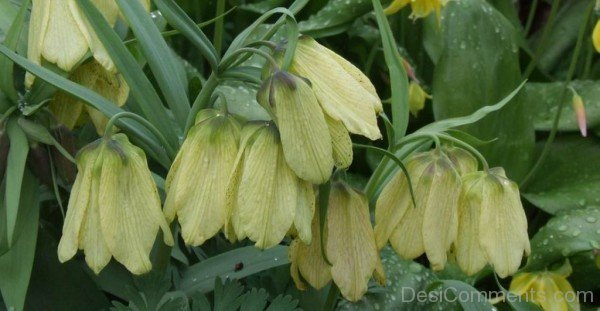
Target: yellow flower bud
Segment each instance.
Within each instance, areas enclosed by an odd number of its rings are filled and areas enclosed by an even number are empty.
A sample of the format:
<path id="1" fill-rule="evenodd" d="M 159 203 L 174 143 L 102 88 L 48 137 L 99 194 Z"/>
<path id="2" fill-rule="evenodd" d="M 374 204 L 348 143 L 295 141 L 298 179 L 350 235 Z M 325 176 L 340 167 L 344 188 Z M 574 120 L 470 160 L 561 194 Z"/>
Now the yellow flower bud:
<path id="1" fill-rule="evenodd" d="M 408 160 L 406 167 L 412 182 L 417 207 L 413 206 L 408 186 L 408 181 L 400 170 L 385 187 L 377 201 L 375 218 L 376 222 L 375 231 L 378 247 L 382 248 L 386 243 L 388 239 L 394 249 L 401 257 L 409 259 L 415 258 L 425 253 L 435 271 L 443 269 L 447 260 L 447 254 L 457 235 L 458 223 L 457 203 L 461 184 L 460 176 L 449 158 L 439 148 L 431 151 L 420 153 L 413 156 Z"/>
<path id="2" fill-rule="evenodd" d="M 90 61 L 77 68 L 70 76 L 70 80 L 92 90 L 106 98 L 118 106 L 123 106 L 128 98 L 129 92 L 129 87 L 121 75 L 109 72 L 103 68 L 100 64 L 95 61 Z M 103 134 L 108 120 L 102 113 L 86 104 L 82 101 L 63 91 L 58 91 L 55 95 L 53 100 L 49 105 L 50 110 L 53 112 L 59 122 L 71 129 L 78 125 L 81 119 L 87 117 L 84 113 L 84 108 L 91 119 L 99 135 Z"/>
<path id="3" fill-rule="evenodd" d="M 97 37 L 78 5 L 76 0 L 63 0 L 59 1 L 45 0 L 33 0 L 29 27 L 28 48 L 28 59 L 38 65 L 42 65 L 42 59 L 54 64 L 64 71 L 71 71 L 84 57 L 87 52 L 91 51 L 95 59 L 108 71 L 114 71 L 114 65 L 107 52 Z M 120 12 L 118 6 L 114 0 L 93 0 L 93 2 L 111 26 L 115 24 Z M 30 88 L 34 81 L 34 76 L 27 74 L 26 85 Z M 150 5 L 148 0 L 140 0 L 148 11 Z"/>
<path id="4" fill-rule="evenodd" d="M 173 246 L 173 238 L 167 223 L 162 213 L 157 189 L 147 165 L 146 158 L 142 150 L 132 145 L 124 134 L 116 134 L 112 140 L 102 139 L 82 149 L 77 158 L 78 174 L 73 187 L 63 228 L 63 234 L 58 247 L 58 255 L 61 263 L 71 259 L 80 248 L 84 251 L 86 262 L 95 273 L 99 273 L 113 257 L 135 275 L 149 272 L 152 267 L 149 256 L 160 227 L 163 232 L 164 243 Z"/>
<path id="5" fill-rule="evenodd" d="M 579 302 L 577 298 L 577 295 L 566 278 L 571 272 L 562 273 L 555 271 L 542 271 L 544 272 L 521 273 L 517 274 L 511 282 L 509 290 L 519 296 L 523 300 L 534 303 L 540 306 L 545 310 L 550 311 L 575 311 L 580 310 Z"/>
<path id="6" fill-rule="evenodd" d="M 424 108 L 426 100 L 432 97 L 424 91 L 418 83 L 411 82 L 409 86 L 409 96 L 408 94 L 409 102 L 409 109 L 411 114 L 416 117 L 420 111 Z"/>
<path id="7" fill-rule="evenodd" d="M 357 301 L 366 293 L 369 280 L 373 277 L 381 284 L 386 283 L 382 264 L 376 245 L 373 230 L 370 222 L 368 202 L 364 195 L 342 183 L 334 183 L 331 188 L 323 235 L 324 247 L 321 246 L 320 222 L 318 214 L 314 217 L 312 225 L 313 235 L 313 241 L 310 245 L 298 240 L 293 241 L 289 251 L 291 266 L 291 274 L 297 287 L 302 290 L 307 289 L 303 281 L 318 289 L 322 288 L 332 279 L 339 288 L 342 295 L 350 301 Z M 329 262 L 322 257 L 324 250 Z"/>
<path id="8" fill-rule="evenodd" d="M 291 169 L 302 179 L 317 184 L 324 183 L 330 178 L 334 164 L 333 160 L 332 141 L 324 115 L 310 85 L 304 80 L 287 72 L 277 71 L 270 78 L 266 80 L 257 97 L 260 104 L 272 114 L 279 130 L 285 158 Z"/>
<path id="9" fill-rule="evenodd" d="M 167 194 L 164 212 L 168 221 L 173 221 L 176 215 L 181 226 L 182 237 L 186 244 L 196 246 L 200 245 L 220 231 L 224 226 L 228 217 L 226 202 L 226 195 L 229 178 L 238 151 L 240 126 L 238 122 L 231 116 L 213 109 L 208 109 L 201 112 L 199 116 L 199 122 L 191 128 L 169 171 L 166 182 L 166 190 Z"/>
<path id="10" fill-rule="evenodd" d="M 503 278 L 516 272 L 520 266 L 523 254 L 529 254 L 530 246 L 527 231 L 527 220 L 520 199 L 518 187 L 515 183 L 507 179 L 503 169 L 495 168 L 487 172 L 476 172 L 468 174 L 463 177 L 463 184 L 459 204 L 459 226 L 460 230 L 455 245 L 455 253 L 458 265 L 468 274 L 473 274 L 480 270 L 486 263 L 490 263 L 498 275 Z"/>
<path id="11" fill-rule="evenodd" d="M 310 37 L 304 36 L 299 39 L 293 62 L 290 68 L 290 72 L 310 80 L 312 88 L 319 103 L 326 114 L 334 120 L 342 122 L 349 132 L 361 135 L 373 140 L 381 138 L 381 134 L 377 125 L 376 114 L 382 111 L 381 102 L 375 91 L 374 87 L 367 77 L 357 68 L 339 55 L 321 45 Z"/>
<path id="12" fill-rule="evenodd" d="M 235 161 L 228 189 L 227 207 L 231 214 L 230 224 L 226 224 L 226 234 L 230 240 L 248 238 L 256 243 L 256 247 L 264 249 L 277 245 L 290 230 L 293 225 L 302 239 L 307 243 L 311 242 L 310 225 L 314 212 L 314 205 L 315 199 L 312 185 L 298 178 L 287 164 L 277 129 L 274 125 L 268 122 L 248 123 L 242 130 L 240 148 Z"/>
<path id="13" fill-rule="evenodd" d="M 600 21 L 598 21 L 595 26 L 593 30 L 592 38 L 593 44 L 597 52 L 600 53 Z"/>

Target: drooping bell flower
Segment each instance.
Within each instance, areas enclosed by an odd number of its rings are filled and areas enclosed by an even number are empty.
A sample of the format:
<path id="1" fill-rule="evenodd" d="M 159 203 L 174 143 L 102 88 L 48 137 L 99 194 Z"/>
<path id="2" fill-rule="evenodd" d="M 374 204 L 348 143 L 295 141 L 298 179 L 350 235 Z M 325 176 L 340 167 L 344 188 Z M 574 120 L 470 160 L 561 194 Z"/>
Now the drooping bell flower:
<path id="1" fill-rule="evenodd" d="M 312 286 L 318 289 L 324 287 L 331 279 L 338 286 L 343 297 L 351 301 L 357 301 L 367 292 L 369 280 L 373 277 L 381 284 L 385 284 L 385 277 L 379 253 L 376 244 L 372 226 L 370 222 L 368 201 L 365 195 L 340 182 L 336 182 L 331 187 L 323 234 L 320 230 L 320 220 L 316 215 L 312 223 L 313 236 L 312 245 L 298 240 L 293 241 L 289 251 L 292 278 L 299 289 L 306 289 L 305 281 Z M 327 259 L 323 257 L 323 250 Z M 325 243 L 322 248 L 321 242 Z"/>
<path id="2" fill-rule="evenodd" d="M 91 51 L 93 56 L 106 70 L 114 72 L 114 65 L 107 52 L 100 42 L 91 26 L 80 9 L 76 0 L 33 0 L 30 19 L 28 43 L 28 60 L 42 66 L 42 60 L 55 64 L 62 70 L 69 72 L 82 60 L 87 52 Z M 109 24 L 114 26 L 120 13 L 119 7 L 114 0 L 92 0 Z M 26 85 L 30 88 L 34 81 L 34 75 L 26 74 Z M 139 0 L 148 11 L 150 6 L 149 0 Z"/>
<path id="3" fill-rule="evenodd" d="M 459 203 L 459 233 L 455 242 L 454 253 L 459 267 L 469 275 L 476 273 L 489 263 L 501 278 L 514 274 L 518 269 L 524 256 L 530 253 L 530 245 L 527 230 L 527 221 L 520 198 L 518 186 L 512 181 L 507 178 L 502 168 L 492 168 L 488 172 L 480 171 L 471 173 L 463 176 L 463 183 Z"/>
<path id="4" fill-rule="evenodd" d="M 129 92 L 129 87 L 121 75 L 117 73 L 112 73 L 108 71 L 96 61 L 89 61 L 77 68 L 69 77 L 70 80 L 94 91 L 118 106 L 123 106 L 128 98 Z M 89 117 L 93 123 L 99 136 L 104 132 L 108 119 L 98 110 L 86 104 L 82 101 L 63 91 L 59 91 L 54 95 L 54 99 L 50 102 L 49 107 L 57 119 L 60 124 L 64 124 L 67 128 L 72 129 L 78 125 L 82 119 Z"/>
<path id="5" fill-rule="evenodd" d="M 398 172 L 384 188 L 377 201 L 375 217 L 376 224 L 375 231 L 378 247 L 382 248 L 389 241 L 396 252 L 402 257 L 408 259 L 413 259 L 425 253 L 433 270 L 439 270 L 443 269 L 447 260 L 447 255 L 456 237 L 458 228 L 458 196 L 460 192 L 461 182 L 460 176 L 452 162 L 442 150 L 437 148 L 431 151 L 414 154 L 407 162 L 406 167 L 413 186 L 416 206 L 413 205 L 408 180 L 402 171 Z"/>
<path id="6" fill-rule="evenodd" d="M 78 174 L 72 189 L 58 250 L 59 261 L 64 262 L 72 258 L 79 249 L 83 250 L 88 266 L 97 274 L 107 265 L 112 256 L 134 274 L 142 274 L 150 271 L 152 267 L 149 256 L 159 230 L 162 230 L 165 244 L 174 245 L 173 237 L 161 209 L 160 199 L 143 151 L 130 143 L 124 134 L 116 134 L 111 138 L 103 138 L 87 146 L 80 151 L 77 157 Z"/>
<path id="7" fill-rule="evenodd" d="M 181 235 L 186 244 L 194 246 L 200 245 L 220 231 L 225 225 L 229 216 L 227 209 L 226 196 L 230 173 L 233 167 L 238 150 L 240 130 L 240 124 L 229 114 L 216 110 L 208 109 L 200 112 L 197 118 L 196 123 L 190 130 L 169 171 L 166 182 L 166 198 L 164 211 L 168 222 L 172 222 L 176 215 L 181 226 Z"/>
<path id="8" fill-rule="evenodd" d="M 342 122 L 349 132 L 361 135 L 373 140 L 381 138 L 381 134 L 377 125 L 376 115 L 383 110 L 381 102 L 372 83 L 361 71 L 341 56 L 321 45 L 313 39 L 307 36 L 302 36 L 298 41 L 297 47 L 289 71 L 298 76 L 308 79 L 311 83 L 315 95 L 324 112 L 333 120 Z"/>
<path id="9" fill-rule="evenodd" d="M 301 178 L 312 183 L 319 184 L 326 182 L 330 177 L 334 166 L 332 144 L 328 124 L 311 87 L 308 82 L 292 74 L 282 71 L 277 71 L 265 81 L 257 97 L 259 102 L 272 116 L 278 128 L 285 158 L 290 168 Z"/>
<path id="10" fill-rule="evenodd" d="M 255 242 L 255 246 L 262 249 L 270 248 L 280 243 L 288 232 L 295 231 L 302 240 L 307 243 L 311 242 L 311 236 L 310 225 L 314 214 L 315 198 L 312 184 L 297 177 L 286 161 L 281 143 L 279 131 L 272 122 L 250 122 L 243 127 L 240 137 L 240 147 L 235 161 L 228 188 L 227 204 L 231 217 L 226 226 L 225 234 L 231 240 L 248 238 Z"/>

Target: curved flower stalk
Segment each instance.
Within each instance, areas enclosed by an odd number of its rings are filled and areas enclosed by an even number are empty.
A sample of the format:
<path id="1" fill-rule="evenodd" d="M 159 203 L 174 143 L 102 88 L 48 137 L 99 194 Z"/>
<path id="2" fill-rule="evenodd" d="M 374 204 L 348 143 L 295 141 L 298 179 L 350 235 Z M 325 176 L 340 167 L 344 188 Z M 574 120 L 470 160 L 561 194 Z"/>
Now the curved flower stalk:
<path id="1" fill-rule="evenodd" d="M 527 221 L 520 198 L 518 186 L 512 181 L 507 178 L 502 168 L 492 168 L 488 172 L 482 171 L 474 172 L 463 176 L 463 184 L 459 204 L 459 234 L 456 241 L 454 250 L 457 262 L 463 271 L 469 275 L 476 273 L 489 263 L 498 275 L 503 278 L 513 274 L 518 270 L 524 254 L 528 255 L 530 251 L 530 245 L 527 230 Z"/>
<path id="2" fill-rule="evenodd" d="M 124 105 L 129 95 L 129 87 L 121 75 L 109 72 L 96 61 L 89 61 L 74 70 L 69 79 L 94 91 L 108 99 L 119 107 Z M 99 135 L 103 133 L 108 120 L 102 113 L 78 99 L 62 91 L 58 91 L 54 96 L 54 100 L 48 106 L 60 123 L 71 129 L 80 123 L 82 119 L 90 117 Z"/>
<path id="3" fill-rule="evenodd" d="M 60 69 L 69 72 L 82 60 L 89 50 L 98 63 L 111 72 L 115 71 L 114 65 L 107 52 L 98 39 L 93 29 L 88 23 L 79 8 L 76 0 L 33 0 L 29 30 L 28 47 L 28 59 L 41 66 L 43 60 L 57 65 Z M 110 25 L 114 26 L 120 13 L 118 5 L 112 0 L 93 0 L 93 2 Z M 26 77 L 26 85 L 30 88 L 34 81 L 34 76 L 29 74 Z M 149 0 L 140 0 L 146 9 L 149 10 L 150 4 Z"/>
<path id="4" fill-rule="evenodd" d="M 376 116 L 383 110 L 381 102 L 372 83 L 361 71 L 349 62 L 334 52 L 321 45 L 312 38 L 304 36 L 299 38 L 293 61 L 289 69 L 291 73 L 309 80 L 315 95 L 322 109 L 332 120 L 341 122 L 349 132 L 361 135 L 373 140 L 382 138 L 377 123 Z"/>
<path id="5" fill-rule="evenodd" d="M 164 211 L 168 222 L 172 222 L 176 215 L 181 226 L 182 237 L 186 244 L 196 246 L 203 244 L 206 240 L 212 237 L 224 227 L 229 217 L 226 204 L 226 191 L 229 180 L 229 175 L 234 165 L 238 150 L 240 131 L 240 125 L 232 116 L 218 110 L 208 109 L 200 112 L 196 120 L 196 124 L 191 128 L 168 174 L 166 182 L 166 190 L 167 194 Z"/>
<path id="6" fill-rule="evenodd" d="M 295 232 L 306 244 L 312 241 L 310 225 L 313 217 L 315 205 L 315 197 L 312 184 L 297 177 L 286 162 L 278 130 L 271 122 L 252 122 L 244 126 L 241 133 L 240 146 L 235 162 L 227 192 L 227 206 L 231 217 L 226 226 L 226 235 L 231 240 L 248 238 L 256 243 L 255 246 L 262 249 L 270 248 L 280 243 L 288 232 Z"/>
<path id="7" fill-rule="evenodd" d="M 412 19 L 423 18 L 427 16 L 433 12 L 435 12 L 439 19 L 440 17 L 441 9 L 449 0 L 394 0 L 384 11 L 385 14 L 388 15 L 394 14 L 409 4 L 410 4 L 412 12 L 410 16 Z"/>
<path id="8" fill-rule="evenodd" d="M 73 187 L 63 228 L 62 236 L 58 248 L 58 256 L 61 263 L 71 259 L 79 249 L 84 250 L 86 263 L 97 274 L 107 265 L 112 256 L 134 274 L 142 274 L 151 270 L 152 266 L 149 255 L 159 230 L 163 231 L 164 242 L 168 245 L 173 245 L 173 237 L 161 210 L 160 199 L 143 151 L 130 143 L 124 134 L 116 134 L 112 138 L 99 140 L 82 149 L 77 157 L 78 174 Z"/>
<path id="9" fill-rule="evenodd" d="M 305 281 L 316 289 L 320 289 L 332 279 L 338 287 L 342 295 L 350 301 L 357 301 L 366 293 L 369 281 L 373 276 L 381 285 L 385 284 L 385 277 L 382 264 L 376 244 L 372 226 L 370 222 L 368 202 L 365 195 L 338 181 L 332 185 L 324 228 L 323 237 L 321 237 L 319 216 L 315 216 L 312 223 L 313 241 L 311 245 L 299 240 L 294 240 L 291 245 L 289 251 L 291 266 L 291 275 L 297 287 L 302 290 L 307 288 Z M 323 249 L 327 257 L 327 261 L 323 256 Z M 323 248 L 321 244 L 322 240 L 325 244 Z"/>
<path id="10" fill-rule="evenodd" d="M 568 261 L 564 266 L 554 271 L 548 271 L 525 273 L 519 273 L 512 279 L 509 290 L 518 295 L 525 301 L 532 302 L 540 306 L 545 310 L 568 311 L 579 311 L 580 307 L 576 292 L 573 289 L 567 278 L 573 271 Z"/>

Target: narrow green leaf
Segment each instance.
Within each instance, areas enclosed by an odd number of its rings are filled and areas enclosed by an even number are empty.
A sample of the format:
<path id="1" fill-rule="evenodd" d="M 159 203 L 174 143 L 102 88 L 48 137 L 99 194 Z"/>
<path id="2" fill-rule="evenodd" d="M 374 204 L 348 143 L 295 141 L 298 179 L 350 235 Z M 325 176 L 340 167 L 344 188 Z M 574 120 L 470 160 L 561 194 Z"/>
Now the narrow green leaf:
<path id="1" fill-rule="evenodd" d="M 370 12 L 372 7 L 368 0 L 333 0 L 328 2 L 325 6 L 319 10 L 316 14 L 312 15 L 306 20 L 299 23 L 301 32 L 316 38 L 335 35 L 343 32 L 350 28 L 353 22 L 361 16 Z"/>
<path id="2" fill-rule="evenodd" d="M 139 1 L 119 0 L 117 2 L 123 14 L 127 20 L 137 39 L 137 41 L 148 63 L 167 102 L 181 128 L 184 126 L 190 109 L 190 104 L 186 92 L 186 77 L 173 52 L 165 41 L 149 15 L 147 14 Z"/>
<path id="3" fill-rule="evenodd" d="M 181 32 L 190 42 L 196 46 L 207 60 L 213 70 L 216 70 L 219 62 L 219 56 L 214 47 L 208 38 L 194 21 L 172 0 L 156 0 L 154 2 L 170 25 Z"/>
<path id="4" fill-rule="evenodd" d="M 7 184 L 6 185 L 6 203 L 7 213 L 6 217 L 7 221 L 7 236 L 8 246 L 11 247 L 14 241 L 13 236 L 19 210 L 19 205 L 21 198 L 24 171 L 29 150 L 28 141 L 26 135 L 18 125 L 16 119 L 10 119 L 7 123 L 6 128 L 10 143 L 10 148 L 8 153 L 6 175 Z"/>
<path id="5" fill-rule="evenodd" d="M 253 246 L 247 246 L 230 251 L 207 259 L 189 267 L 184 273 L 178 288 L 188 294 L 188 295 L 196 291 L 204 293 L 212 291 L 214 286 L 215 278 L 219 277 L 221 278 L 238 279 L 275 267 L 288 264 L 287 250 L 287 246 L 277 246 L 264 251 L 258 249 Z M 240 262 L 243 266 L 242 270 L 237 270 L 236 267 Z"/>
<path id="6" fill-rule="evenodd" d="M 26 172 L 22 189 L 19 190 L 23 192 L 23 201 L 19 223 L 21 233 L 10 250 L 0 257 L 0 288 L 4 302 L 9 310 L 14 310 L 19 311 L 23 310 L 33 265 L 37 236 L 38 227 L 39 209 L 38 195 L 36 195 L 38 187 L 36 179 L 28 172 Z"/>
<path id="7" fill-rule="evenodd" d="M 30 0 L 24 0 L 22 5 L 14 19 L 3 44 L 12 50 L 16 49 L 24 29 L 26 29 L 25 17 Z M 13 63 L 9 58 L 0 56 L 0 74 L 0 89 L 6 94 L 8 98 L 15 102 L 18 100 L 18 96 L 14 86 Z"/>
<path id="8" fill-rule="evenodd" d="M 395 40 L 382 8 L 381 4 L 379 0 L 372 0 L 378 25 L 380 30 L 385 60 L 390 74 L 391 93 L 392 95 L 391 99 L 392 119 L 396 142 L 400 140 L 406 133 L 409 117 L 408 88 L 408 78 L 403 63 L 402 58 L 398 52 Z"/>
<path id="9" fill-rule="evenodd" d="M 81 0 L 79 3 L 81 9 L 85 14 L 88 20 L 93 27 L 98 38 L 106 49 L 119 72 L 123 76 L 130 88 L 130 93 L 137 103 L 147 119 L 160 130 L 174 148 L 179 145 L 179 140 L 166 111 L 155 89 L 124 44 L 107 22 L 102 15 L 90 0 Z"/>
<path id="10" fill-rule="evenodd" d="M 0 44 L 0 53 L 7 56 L 17 64 L 41 79 L 88 103 L 108 117 L 112 117 L 114 114 L 125 111 L 100 95 L 49 70 L 33 63 Z M 149 154 L 166 168 L 170 167 L 170 162 L 164 150 L 161 146 L 157 145 L 151 133 L 136 122 L 126 119 L 120 119 L 116 122 L 118 126 L 134 135 L 144 143 L 144 148 Z"/>

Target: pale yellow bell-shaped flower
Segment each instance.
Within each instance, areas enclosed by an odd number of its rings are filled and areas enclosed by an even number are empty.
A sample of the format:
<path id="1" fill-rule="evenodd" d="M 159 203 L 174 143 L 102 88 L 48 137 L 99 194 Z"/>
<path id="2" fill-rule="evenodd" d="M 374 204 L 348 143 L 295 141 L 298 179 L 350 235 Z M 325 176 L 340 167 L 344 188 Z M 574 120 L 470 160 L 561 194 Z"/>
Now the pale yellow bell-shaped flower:
<path id="1" fill-rule="evenodd" d="M 298 41 L 293 61 L 289 69 L 294 74 L 306 78 L 311 82 L 312 88 L 319 103 L 326 114 L 334 120 L 342 122 L 349 132 L 361 135 L 373 140 L 381 138 L 381 134 L 377 125 L 376 115 L 382 111 L 382 105 L 373 85 L 361 71 L 345 59 L 318 43 L 313 39 L 307 36 L 302 36 Z"/>
<path id="2" fill-rule="evenodd" d="M 327 123 L 332 142 L 333 151 L 333 155 L 334 165 L 338 168 L 344 169 L 349 167 L 352 163 L 353 159 L 353 155 L 352 142 L 349 132 L 341 121 L 337 121 L 325 114 L 325 119 Z"/>
<path id="3" fill-rule="evenodd" d="M 513 274 L 518 270 L 524 254 L 530 254 L 530 245 L 527 230 L 527 221 L 519 195 L 518 185 L 506 178 L 503 168 L 494 168 L 486 172 L 481 171 L 468 174 L 463 177 L 463 183 L 459 203 L 459 233 L 454 247 L 455 255 L 458 265 L 469 275 L 476 273 L 487 263 L 491 264 L 497 274 L 503 278 Z"/>
<path id="4" fill-rule="evenodd" d="M 334 166 L 332 144 L 328 124 L 311 87 L 308 82 L 292 74 L 282 71 L 277 71 L 265 81 L 257 97 L 258 101 L 272 116 L 278 128 L 285 158 L 289 166 L 295 173 L 300 178 L 315 184 L 320 184 L 329 180 Z"/>
<path id="5" fill-rule="evenodd" d="M 514 276 L 511 282 L 509 290 L 513 293 L 521 297 L 522 300 L 534 303 L 540 306 L 546 311 L 579 311 L 580 309 L 577 293 L 573 289 L 567 278 L 571 274 L 572 270 L 567 261 L 567 264 L 556 271 L 527 272 L 518 274 Z"/>
<path id="6" fill-rule="evenodd" d="M 187 245 L 198 246 L 216 234 L 224 227 L 228 217 L 226 202 L 227 187 L 229 180 L 229 175 L 233 167 L 238 150 L 240 130 L 240 124 L 229 114 L 216 110 L 208 109 L 200 112 L 196 123 L 190 130 L 169 171 L 166 181 L 166 196 L 164 212 L 168 222 L 172 222 L 176 215 L 181 226 L 181 235 Z"/>
<path id="7" fill-rule="evenodd" d="M 426 100 L 432 97 L 424 91 L 419 84 L 415 82 L 411 82 L 409 85 L 409 93 L 408 97 L 409 101 L 409 110 L 412 115 L 416 117 L 420 111 L 424 108 Z"/>
<path id="8" fill-rule="evenodd" d="M 55 64 L 62 70 L 69 72 L 83 59 L 87 52 L 91 51 L 93 56 L 106 70 L 114 72 L 114 65 L 107 52 L 100 42 L 78 5 L 76 0 L 32 0 L 32 4 L 28 42 L 28 60 L 42 66 L 42 60 Z M 114 0 L 92 0 L 109 24 L 114 26 L 120 13 L 118 6 Z M 27 73 L 26 80 L 27 87 L 31 87 L 34 81 L 34 76 Z M 139 0 L 148 11 L 150 6 L 149 0 Z"/>
<path id="9" fill-rule="evenodd" d="M 121 75 L 116 73 L 112 73 L 103 68 L 100 64 L 95 61 L 89 61 L 77 68 L 69 77 L 70 80 L 92 90 L 101 95 L 118 106 L 123 106 L 128 98 L 129 92 L 129 87 Z M 86 104 L 82 101 L 63 91 L 59 91 L 54 95 L 54 99 L 50 102 L 49 107 L 59 122 L 72 129 L 79 124 L 79 120 L 87 114 L 91 119 L 99 135 L 103 135 L 108 119 L 100 111 Z"/>
<path id="10" fill-rule="evenodd" d="M 415 198 L 416 208 L 413 204 L 408 187 L 408 181 L 402 171 L 398 172 L 384 188 L 377 202 L 376 209 L 376 225 L 375 230 L 379 248 L 383 247 L 388 239 L 396 252 L 402 257 L 408 259 L 413 259 L 425 253 L 433 270 L 442 270 L 447 260 L 447 254 L 456 238 L 458 227 L 458 196 L 460 192 L 461 182 L 460 176 L 451 161 L 442 150 L 437 149 L 413 155 L 408 161 L 406 167 L 412 182 Z"/>
<path id="11" fill-rule="evenodd" d="M 472 154 L 466 150 L 462 148 L 453 146 L 443 146 L 443 151 L 447 156 L 453 164 L 460 176 L 477 171 L 478 167 L 478 162 L 476 158 Z"/>
<path id="12" fill-rule="evenodd" d="M 413 19 L 426 17 L 433 12 L 435 12 L 439 19 L 440 16 L 441 8 L 449 1 L 445 0 L 394 0 L 384 11 L 385 15 L 390 15 L 396 13 L 410 3 L 412 12 L 410 16 Z"/>
<path id="13" fill-rule="evenodd" d="M 168 245 L 173 245 L 173 237 L 161 210 L 160 199 L 143 151 L 130 143 L 124 134 L 117 134 L 110 138 L 103 138 L 87 146 L 77 155 L 78 174 L 72 189 L 62 235 L 58 248 L 58 256 L 61 263 L 71 259 L 80 248 L 84 251 L 86 262 L 95 273 L 99 273 L 113 257 L 134 274 L 142 274 L 151 270 L 152 266 L 149 255 L 160 228 L 163 232 L 164 242 Z"/>
<path id="14" fill-rule="evenodd" d="M 313 241 L 310 245 L 298 240 L 293 241 L 289 251 L 291 266 L 291 274 L 297 287 L 302 290 L 306 289 L 305 281 L 315 288 L 319 289 L 323 287 L 331 280 L 338 286 L 343 297 L 351 301 L 357 301 L 367 292 L 369 280 L 373 277 L 381 284 L 385 284 L 385 276 L 379 253 L 376 246 L 373 230 L 370 222 L 368 202 L 365 195 L 340 182 L 336 182 L 331 187 L 327 212 L 322 240 L 321 236 L 319 215 L 314 217 L 312 226 L 313 234 Z M 327 260 L 324 257 L 324 250 Z"/>
<path id="15" fill-rule="evenodd" d="M 243 127 L 240 139 L 240 148 L 236 158 L 228 187 L 227 204 L 231 217 L 226 227 L 225 233 L 230 240 L 248 238 L 255 242 L 255 246 L 262 249 L 270 248 L 280 243 L 286 234 L 294 228 L 305 243 L 310 243 L 311 239 L 310 226 L 314 212 L 315 197 L 312 185 L 296 176 L 285 160 L 284 153 L 277 128 L 270 122 L 251 122 Z"/>
<path id="16" fill-rule="evenodd" d="M 600 21 L 598 21 L 595 26 L 593 30 L 592 38 L 593 44 L 597 52 L 600 53 Z"/>

